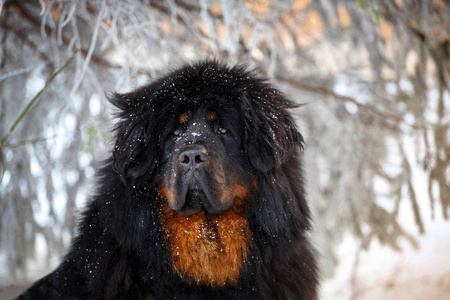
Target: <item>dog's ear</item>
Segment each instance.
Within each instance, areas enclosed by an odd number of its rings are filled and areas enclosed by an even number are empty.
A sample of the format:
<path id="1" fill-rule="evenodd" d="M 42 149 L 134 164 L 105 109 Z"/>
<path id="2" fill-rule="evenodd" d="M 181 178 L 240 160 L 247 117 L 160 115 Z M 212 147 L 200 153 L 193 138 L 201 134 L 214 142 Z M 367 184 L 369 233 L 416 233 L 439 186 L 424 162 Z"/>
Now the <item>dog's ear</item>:
<path id="1" fill-rule="evenodd" d="M 113 151 L 113 168 L 119 175 L 122 181 L 126 183 L 131 180 L 135 180 L 148 172 L 152 172 L 156 164 L 151 147 L 157 145 L 157 138 L 152 133 L 155 127 L 151 124 L 154 117 L 150 108 L 151 102 L 142 91 L 137 90 L 133 92 L 125 94 L 113 93 L 109 98 L 110 102 L 120 110 L 117 115 L 120 119 L 115 128 L 116 136 L 115 145 Z"/>
<path id="2" fill-rule="evenodd" d="M 252 121 L 253 124 L 248 124 L 249 132 L 248 130 L 247 147 L 247 153 L 249 160 L 254 168 L 259 171 L 263 173 L 275 168 L 277 164 L 276 149 L 273 137 L 273 132 L 268 124 L 267 120 L 259 118 Z"/>
<path id="3" fill-rule="evenodd" d="M 260 89 L 265 94 L 260 96 L 259 91 L 254 91 L 255 95 L 250 93 L 246 96 L 244 117 L 246 130 L 246 147 L 248 158 L 255 169 L 261 172 L 267 172 L 278 167 L 285 162 L 287 158 L 295 154 L 298 149 L 303 147 L 303 139 L 288 109 L 296 107 L 296 105 L 282 95 L 284 94 L 268 87 Z"/>

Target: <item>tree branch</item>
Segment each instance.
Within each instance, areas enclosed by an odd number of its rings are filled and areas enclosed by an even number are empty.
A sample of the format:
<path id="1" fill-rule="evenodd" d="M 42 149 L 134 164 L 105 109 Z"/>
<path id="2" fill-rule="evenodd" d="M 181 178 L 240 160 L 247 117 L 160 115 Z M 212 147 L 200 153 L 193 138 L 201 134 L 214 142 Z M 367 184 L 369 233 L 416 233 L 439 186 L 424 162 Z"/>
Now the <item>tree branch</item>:
<path id="1" fill-rule="evenodd" d="M 292 86 L 297 89 L 308 92 L 321 95 L 326 98 L 326 97 L 330 97 L 342 102 L 346 102 L 351 103 L 357 106 L 358 110 L 362 113 L 381 124 L 385 127 L 389 129 L 397 131 L 401 131 L 400 125 L 402 124 L 406 125 L 415 129 L 419 129 L 419 126 L 404 123 L 403 119 L 393 114 L 385 112 L 382 112 L 371 105 L 361 103 L 355 100 L 354 98 L 337 94 L 334 92 L 324 88 L 320 87 L 316 87 L 307 85 L 284 76 L 279 74 L 275 76 L 275 80 L 286 83 Z"/>

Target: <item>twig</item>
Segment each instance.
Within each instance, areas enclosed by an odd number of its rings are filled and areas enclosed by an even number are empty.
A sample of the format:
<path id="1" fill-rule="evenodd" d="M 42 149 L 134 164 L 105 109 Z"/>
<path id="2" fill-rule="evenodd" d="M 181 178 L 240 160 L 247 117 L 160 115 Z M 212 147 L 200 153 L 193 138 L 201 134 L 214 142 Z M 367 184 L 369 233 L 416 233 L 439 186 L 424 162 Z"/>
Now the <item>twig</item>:
<path id="1" fill-rule="evenodd" d="M 355 260 L 352 268 L 351 279 L 350 277 L 352 291 L 350 300 L 351 299 L 352 300 L 358 299 L 358 293 L 360 293 L 360 291 L 358 285 L 358 269 L 360 265 L 361 254 L 368 245 L 368 244 L 371 239 L 372 233 L 369 233 L 369 234 L 362 238 L 360 241 L 358 248 L 355 253 Z"/>
<path id="2" fill-rule="evenodd" d="M 81 83 L 87 70 L 93 53 L 95 48 L 99 31 L 103 16 L 105 12 L 105 1 L 101 1 L 101 7 L 97 16 L 97 19 L 94 28 L 89 49 L 85 57 L 86 57 L 81 71 L 79 75 L 76 79 L 75 83 L 69 95 L 73 95 L 73 93 L 77 90 Z"/>
<path id="3" fill-rule="evenodd" d="M 0 153 L 0 163 L 2 168 L 2 172 L 0 174 L 0 183 L 2 182 L 4 175 L 4 174 L 6 170 L 6 164 L 3 156 L 1 152 Z"/>
<path id="4" fill-rule="evenodd" d="M 12 149 L 17 148 L 23 146 L 27 144 L 34 144 L 46 141 L 48 139 L 46 138 L 41 137 L 37 138 L 29 140 L 24 140 L 14 144 L 4 144 L 3 147 L 5 148 Z"/>
<path id="5" fill-rule="evenodd" d="M 0 75 L 0 81 L 2 81 L 9 78 L 20 75 L 24 73 L 30 72 L 31 68 L 21 68 L 23 69 L 14 70 L 5 74 Z"/>

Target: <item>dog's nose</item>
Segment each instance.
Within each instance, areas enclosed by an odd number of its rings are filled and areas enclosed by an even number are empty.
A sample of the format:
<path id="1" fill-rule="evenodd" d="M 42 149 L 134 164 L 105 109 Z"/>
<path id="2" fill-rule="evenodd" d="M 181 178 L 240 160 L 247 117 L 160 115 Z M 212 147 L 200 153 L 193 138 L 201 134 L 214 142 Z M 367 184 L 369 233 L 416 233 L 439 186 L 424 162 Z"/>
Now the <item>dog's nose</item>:
<path id="1" fill-rule="evenodd" d="M 206 149 L 199 148 L 195 148 L 193 149 L 188 149 L 181 152 L 179 156 L 179 162 L 182 167 L 189 169 L 194 169 L 200 167 L 207 159 L 207 154 Z"/>

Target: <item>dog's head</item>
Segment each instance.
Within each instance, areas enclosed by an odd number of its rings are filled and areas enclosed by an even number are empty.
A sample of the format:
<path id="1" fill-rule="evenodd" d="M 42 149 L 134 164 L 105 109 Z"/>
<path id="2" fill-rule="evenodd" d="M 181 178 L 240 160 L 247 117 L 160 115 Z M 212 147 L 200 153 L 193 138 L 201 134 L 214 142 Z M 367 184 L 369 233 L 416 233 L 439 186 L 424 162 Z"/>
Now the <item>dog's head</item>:
<path id="1" fill-rule="evenodd" d="M 183 214 L 187 215 L 197 212 L 201 207 L 212 213 L 222 213 L 233 205 L 234 199 L 240 199 L 252 191 L 257 184 L 258 174 L 269 173 L 280 166 L 288 157 L 294 154 L 302 139 L 287 109 L 293 107 L 292 103 L 258 76 L 239 67 L 230 68 L 214 60 L 184 67 L 149 85 L 127 94 L 114 94 L 111 101 L 121 109 L 120 115 L 121 119 L 117 127 L 117 138 L 114 150 L 114 166 L 124 182 L 139 182 L 143 180 L 155 180 L 163 194 L 168 200 L 171 208 Z"/>

